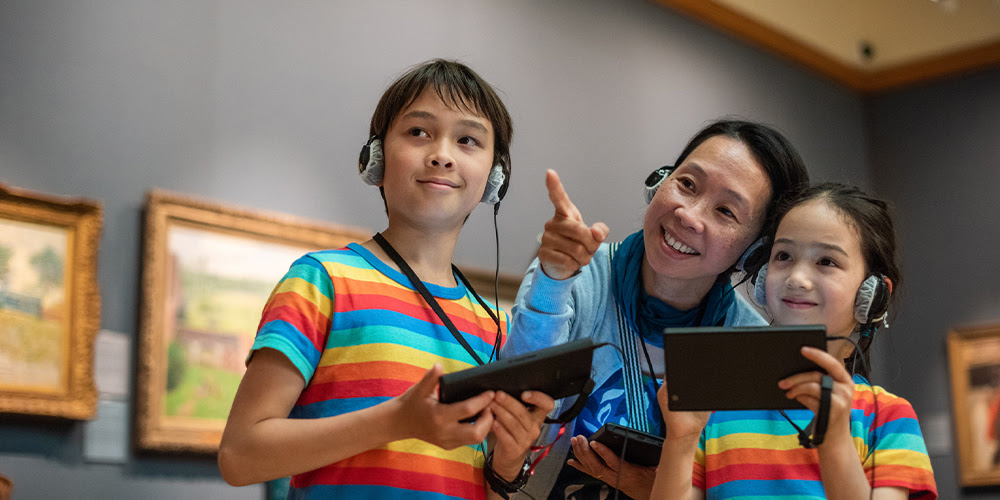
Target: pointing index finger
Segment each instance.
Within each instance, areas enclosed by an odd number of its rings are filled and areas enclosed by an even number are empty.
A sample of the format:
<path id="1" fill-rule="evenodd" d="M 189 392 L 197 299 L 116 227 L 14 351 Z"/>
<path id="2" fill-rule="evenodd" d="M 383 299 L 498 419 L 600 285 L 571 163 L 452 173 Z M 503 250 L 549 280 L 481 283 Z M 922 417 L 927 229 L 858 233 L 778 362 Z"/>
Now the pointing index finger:
<path id="1" fill-rule="evenodd" d="M 563 186 L 557 173 L 550 168 L 546 173 L 546 185 L 549 197 L 555 209 L 555 215 L 571 219 L 582 221 L 582 216 L 570 199 Z"/>

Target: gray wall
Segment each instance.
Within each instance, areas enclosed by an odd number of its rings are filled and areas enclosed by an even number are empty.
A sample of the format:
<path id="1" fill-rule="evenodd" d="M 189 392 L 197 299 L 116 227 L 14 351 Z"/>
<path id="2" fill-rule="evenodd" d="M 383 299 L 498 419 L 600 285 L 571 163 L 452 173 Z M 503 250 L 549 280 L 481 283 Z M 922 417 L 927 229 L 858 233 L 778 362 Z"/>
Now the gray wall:
<path id="1" fill-rule="evenodd" d="M 881 193 L 895 203 L 906 282 L 898 315 L 887 335 L 876 343 L 880 349 L 881 375 L 887 388 L 910 399 L 921 417 L 950 416 L 951 399 L 945 338 L 950 327 L 1000 322 L 1000 261 L 996 257 L 1000 239 L 1000 213 L 996 189 L 1000 184 L 1000 70 L 996 69 L 868 99 L 866 109 L 873 182 Z M 932 457 L 941 498 L 998 499 L 1000 488 L 959 492 L 955 452 Z"/>
<path id="2" fill-rule="evenodd" d="M 383 88 L 406 67 L 432 57 L 460 58 L 501 89 L 515 121 L 513 186 L 500 212 L 501 271 L 519 274 L 535 252 L 535 239 L 552 210 L 542 182 L 545 168 L 556 168 L 586 219 L 606 221 L 617 240 L 641 226 L 641 181 L 655 167 L 672 162 L 688 137 L 708 120 L 727 113 L 776 124 L 799 147 L 815 178 L 869 184 L 870 154 L 879 168 L 893 168 L 911 137 L 880 125 L 879 113 L 908 113 L 905 97 L 867 102 L 822 78 L 723 36 L 657 5 L 638 0 L 488 1 L 457 0 L 337 2 L 192 1 L 4 1 L 0 2 L 0 182 L 39 191 L 101 199 L 106 207 L 99 276 L 103 302 L 102 327 L 135 336 L 137 328 L 140 210 L 145 191 L 154 186 L 230 203 L 376 229 L 386 224 L 376 189 L 362 186 L 353 174 L 358 150 L 366 138 L 368 119 Z M 81 424 L 0 419 L 0 471 L 15 478 L 17 498 L 261 498 L 262 489 L 225 487 L 212 460 L 131 456 L 125 465 L 94 465 L 83 460 Z M 943 328 L 925 329 L 928 349 L 920 366 L 898 354 L 902 373 L 926 376 L 920 384 L 889 386 L 913 400 L 918 411 L 945 411 L 947 386 L 940 353 Z M 479 209 L 467 223 L 455 262 L 480 267 L 493 267 L 492 213 Z M 912 200 L 942 191 L 930 175 L 912 178 L 913 161 L 901 161 L 900 172 L 875 170 L 880 187 L 893 185 Z M 947 167 L 975 153 L 953 130 L 970 130 L 969 122 L 953 116 L 945 135 L 953 144 Z M 974 182 L 993 172 L 964 173 L 952 167 L 941 184 L 962 175 Z M 923 236 L 916 232 L 903 240 L 918 247 L 947 232 Z M 910 299 L 919 299 L 921 280 L 910 265 Z M 996 100 L 996 78 L 972 89 Z M 984 317 L 990 296 L 970 287 Z M 987 126 L 968 141 L 985 148 Z M 960 107 L 961 98 L 949 96 L 945 116 Z M 949 475 L 950 456 L 934 463 Z M 865 123 L 871 122 L 874 141 L 866 139 Z M 882 134 L 895 148 L 881 151 Z"/>

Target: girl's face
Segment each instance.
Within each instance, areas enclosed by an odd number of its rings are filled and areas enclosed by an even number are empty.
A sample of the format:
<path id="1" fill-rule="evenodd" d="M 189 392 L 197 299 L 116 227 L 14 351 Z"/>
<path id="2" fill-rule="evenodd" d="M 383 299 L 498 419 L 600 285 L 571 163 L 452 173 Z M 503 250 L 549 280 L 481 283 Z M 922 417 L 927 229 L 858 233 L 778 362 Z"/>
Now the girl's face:
<path id="1" fill-rule="evenodd" d="M 717 276 L 734 264 L 760 231 L 764 212 L 772 193 L 770 182 L 764 170 L 742 142 L 726 136 L 713 136 L 699 145 L 660 186 L 646 211 L 643 226 L 646 261 L 661 281 L 692 280 L 713 282 Z"/>
<path id="2" fill-rule="evenodd" d="M 433 88 L 427 88 L 392 120 L 384 141 L 385 171 L 383 183 L 390 220 L 406 220 L 421 227 L 449 229 L 460 226 L 482 198 L 494 155 L 494 136 L 491 122 L 484 117 L 464 109 L 450 107 L 444 103 Z"/>
<path id="3" fill-rule="evenodd" d="M 866 266 L 858 233 L 841 212 L 832 207 L 825 200 L 817 199 L 796 206 L 783 217 L 777 230 L 766 276 L 767 308 L 777 325 L 822 324 L 826 326 L 828 335 L 849 336 L 856 326 L 854 315 L 854 303 L 857 292 L 866 274 Z M 828 344 L 828 351 L 835 353 L 846 349 L 845 356 L 850 350 L 849 343 L 841 341 Z"/>

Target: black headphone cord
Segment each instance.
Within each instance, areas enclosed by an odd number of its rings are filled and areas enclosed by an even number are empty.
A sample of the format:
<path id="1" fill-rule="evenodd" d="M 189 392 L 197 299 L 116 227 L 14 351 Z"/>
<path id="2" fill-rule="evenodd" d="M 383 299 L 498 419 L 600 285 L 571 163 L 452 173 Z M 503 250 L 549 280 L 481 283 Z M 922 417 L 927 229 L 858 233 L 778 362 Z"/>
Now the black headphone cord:
<path id="1" fill-rule="evenodd" d="M 615 491 L 614 500 L 618 500 L 620 491 L 619 487 L 622 464 L 624 462 L 624 458 L 626 454 L 628 439 L 629 441 L 629 435 L 625 434 L 623 442 L 622 450 L 619 457 L 619 466 L 616 472 L 615 482 L 614 489 Z"/>
<path id="2" fill-rule="evenodd" d="M 495 356 L 498 361 L 500 358 L 500 343 L 501 335 L 500 316 L 498 288 L 499 276 L 499 246 L 498 215 L 500 202 L 498 201 L 494 206 L 493 216 L 495 235 L 495 264 L 494 287 L 494 306 L 496 310 L 497 326 L 497 332 L 492 352 L 487 363 L 491 362 Z M 510 330 L 510 326 L 508 323 L 508 333 Z"/>
<path id="3" fill-rule="evenodd" d="M 876 331 L 878 330 L 877 321 L 873 320 L 862 325 L 860 329 L 859 342 L 855 344 L 855 359 L 860 359 L 865 370 L 864 374 L 871 389 L 873 401 L 873 427 L 871 433 L 876 434 L 875 426 L 878 424 L 878 402 L 874 384 L 870 381 L 871 373 L 871 369 L 868 352 L 873 341 Z M 868 454 L 865 460 L 870 456 L 872 460 L 872 478 L 870 488 L 869 500 L 874 498 L 876 466 L 875 460 L 876 460 L 874 447 L 869 447 Z M 852 365 L 852 379 L 854 373 Z"/>

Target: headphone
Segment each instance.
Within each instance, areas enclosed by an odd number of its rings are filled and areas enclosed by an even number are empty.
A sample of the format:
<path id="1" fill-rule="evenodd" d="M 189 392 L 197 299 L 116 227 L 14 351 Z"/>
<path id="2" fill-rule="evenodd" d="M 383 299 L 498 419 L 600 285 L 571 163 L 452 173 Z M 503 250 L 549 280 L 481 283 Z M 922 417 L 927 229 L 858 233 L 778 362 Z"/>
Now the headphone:
<path id="1" fill-rule="evenodd" d="M 644 193 L 645 200 L 647 205 L 650 204 L 657 190 L 664 180 L 672 174 L 676 167 L 667 165 L 659 168 L 651 173 L 645 180 Z"/>
<path id="2" fill-rule="evenodd" d="M 885 276 L 875 273 L 867 277 L 861 284 L 855 297 L 854 310 L 854 317 L 857 322 L 863 325 L 868 325 L 880 321 L 884 321 L 887 315 L 890 293 Z M 754 281 L 754 290 L 753 299 L 761 306 L 766 306 L 766 288 L 765 284 L 768 264 L 764 264 Z"/>
<path id="3" fill-rule="evenodd" d="M 384 156 L 378 135 L 373 135 L 361 149 L 358 166 L 360 175 L 364 183 L 371 185 L 378 185 L 383 181 L 385 167 Z M 509 180 L 504 167 L 501 163 L 497 163 L 491 169 L 484 192 L 481 199 L 482 203 L 497 205 L 504 197 L 509 187 Z"/>

